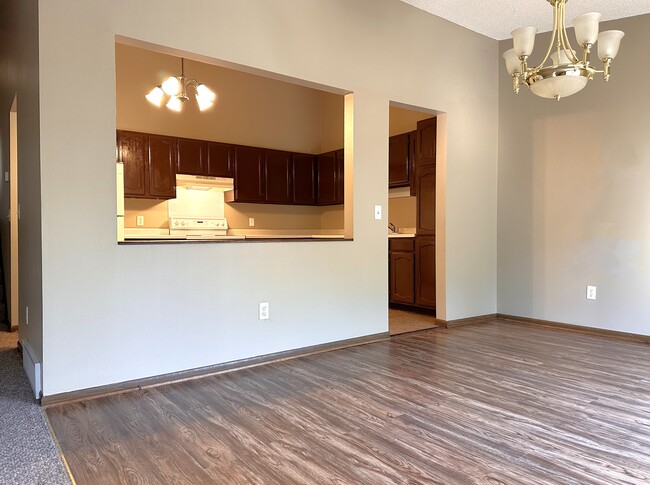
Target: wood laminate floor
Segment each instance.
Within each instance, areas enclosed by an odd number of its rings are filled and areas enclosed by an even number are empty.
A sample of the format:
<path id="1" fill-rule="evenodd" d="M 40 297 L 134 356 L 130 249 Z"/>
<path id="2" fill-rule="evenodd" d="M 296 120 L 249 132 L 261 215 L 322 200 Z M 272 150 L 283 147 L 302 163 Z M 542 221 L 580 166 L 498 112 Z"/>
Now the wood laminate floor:
<path id="1" fill-rule="evenodd" d="M 391 336 L 423 330 L 434 328 L 436 325 L 436 317 L 429 315 L 391 308 L 389 308 L 389 332 Z"/>
<path id="2" fill-rule="evenodd" d="M 77 484 L 333 484 L 600 484 L 650 484 L 650 346 L 543 327 L 496 322 L 410 334 L 382 342 L 319 354 L 245 370 L 50 408 L 46 411 Z"/>

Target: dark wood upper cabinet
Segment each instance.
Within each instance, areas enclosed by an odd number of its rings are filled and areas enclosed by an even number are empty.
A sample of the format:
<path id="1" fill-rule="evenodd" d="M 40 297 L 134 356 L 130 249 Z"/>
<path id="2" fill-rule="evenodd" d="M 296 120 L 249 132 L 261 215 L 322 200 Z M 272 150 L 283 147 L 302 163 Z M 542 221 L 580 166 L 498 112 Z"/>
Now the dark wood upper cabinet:
<path id="1" fill-rule="evenodd" d="M 176 185 L 175 174 L 177 151 L 177 138 L 157 135 L 149 135 L 149 161 L 148 180 L 149 196 L 153 198 L 175 198 L 176 194 Z"/>
<path id="2" fill-rule="evenodd" d="M 417 167 L 417 201 L 416 230 L 418 235 L 435 235 L 436 189 L 436 164 L 431 165 Z"/>
<path id="3" fill-rule="evenodd" d="M 213 142 L 207 142 L 206 146 L 207 162 L 207 170 L 206 175 L 220 177 L 233 178 L 234 152 L 234 147 L 228 144 Z"/>
<path id="4" fill-rule="evenodd" d="M 343 204 L 344 202 L 345 191 L 344 180 L 344 172 L 345 174 L 344 166 L 345 162 L 344 151 L 343 149 L 336 151 L 336 167 L 335 171 L 336 183 L 336 195 L 335 199 L 337 204 Z"/>
<path id="5" fill-rule="evenodd" d="M 148 195 L 147 186 L 148 152 L 148 137 L 146 134 L 117 130 L 117 155 L 118 161 L 124 164 L 124 192 L 126 197 L 145 197 Z"/>
<path id="6" fill-rule="evenodd" d="M 279 204 L 291 204 L 292 200 L 292 183 L 293 179 L 292 160 L 292 154 L 289 152 L 267 149 L 265 152 L 265 183 L 266 191 L 265 202 Z"/>
<path id="7" fill-rule="evenodd" d="M 398 187 L 409 186 L 410 182 L 409 149 L 410 149 L 408 132 L 403 134 L 389 137 L 389 187 L 394 188 Z"/>
<path id="8" fill-rule="evenodd" d="M 417 139 L 416 162 L 418 166 L 432 164 L 436 162 L 436 149 L 437 127 L 437 121 L 435 117 L 417 122 Z"/>
<path id="9" fill-rule="evenodd" d="M 177 173 L 181 174 L 196 175 L 206 175 L 207 171 L 207 162 L 206 143 L 200 140 L 187 139 L 183 138 L 178 138 L 178 145 Z"/>
<path id="10" fill-rule="evenodd" d="M 317 163 L 317 196 L 319 205 L 329 205 L 337 203 L 337 179 L 336 175 L 337 161 L 336 152 L 332 151 L 318 156 Z"/>
<path id="11" fill-rule="evenodd" d="M 435 236 L 418 236 L 416 238 L 416 251 L 415 258 L 416 264 L 415 299 L 415 304 L 422 307 L 435 309 L 436 305 L 436 279 L 435 275 L 436 271 L 435 258 Z"/>
<path id="12" fill-rule="evenodd" d="M 415 158 L 416 160 L 417 136 L 417 129 L 409 133 L 409 170 L 410 196 L 416 196 L 416 182 L 417 172 Z"/>
<path id="13" fill-rule="evenodd" d="M 259 203 L 265 201 L 265 175 L 264 150 L 259 148 L 236 146 L 234 150 L 235 154 L 234 177 L 234 201 L 239 202 L 246 202 Z"/>
<path id="14" fill-rule="evenodd" d="M 300 154 L 293 153 L 293 196 L 292 200 L 293 204 L 308 205 L 316 204 L 316 155 Z"/>

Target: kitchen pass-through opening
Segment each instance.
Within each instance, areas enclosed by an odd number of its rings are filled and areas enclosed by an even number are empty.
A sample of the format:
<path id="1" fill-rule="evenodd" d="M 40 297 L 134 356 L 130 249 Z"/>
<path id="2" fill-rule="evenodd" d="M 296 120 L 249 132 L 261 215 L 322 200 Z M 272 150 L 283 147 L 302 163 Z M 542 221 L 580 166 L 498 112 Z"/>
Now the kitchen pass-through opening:
<path id="1" fill-rule="evenodd" d="M 175 49 L 158 46 L 118 36 L 115 48 L 116 70 L 116 154 L 117 238 L 119 242 L 146 242 L 222 241 L 314 239 L 340 240 L 353 238 L 352 204 L 353 194 L 352 120 L 354 96 L 344 89 L 320 85 Z M 201 93 L 214 93 L 211 103 Z"/>

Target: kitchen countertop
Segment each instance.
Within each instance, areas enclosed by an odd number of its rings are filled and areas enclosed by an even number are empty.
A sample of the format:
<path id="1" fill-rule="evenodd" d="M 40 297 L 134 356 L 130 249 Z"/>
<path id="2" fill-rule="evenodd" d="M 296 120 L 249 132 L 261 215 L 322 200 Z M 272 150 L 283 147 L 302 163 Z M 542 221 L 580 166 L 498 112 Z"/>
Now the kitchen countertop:
<path id="1" fill-rule="evenodd" d="M 237 242 L 248 241 L 255 242 L 279 240 L 306 241 L 329 240 L 346 240 L 344 234 L 310 234 L 306 232 L 300 233 L 290 233 L 287 231 L 258 231 L 248 234 L 235 233 L 224 236 L 217 236 L 206 238 L 189 237 L 173 235 L 169 235 L 169 230 L 165 229 L 133 228 L 125 228 L 125 234 L 124 241 L 120 241 L 119 244 L 137 244 L 160 243 L 186 243 L 190 242 L 195 243 L 218 242 Z"/>
<path id="2" fill-rule="evenodd" d="M 389 239 L 398 238 L 413 238 L 417 235 L 413 233 L 388 233 L 388 237 Z"/>

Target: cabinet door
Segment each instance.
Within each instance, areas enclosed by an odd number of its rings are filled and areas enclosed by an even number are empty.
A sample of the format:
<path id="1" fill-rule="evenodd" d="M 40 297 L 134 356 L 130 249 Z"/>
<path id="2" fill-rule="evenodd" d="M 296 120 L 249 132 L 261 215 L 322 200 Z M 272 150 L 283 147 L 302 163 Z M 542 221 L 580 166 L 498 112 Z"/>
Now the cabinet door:
<path id="1" fill-rule="evenodd" d="M 417 122 L 417 139 L 416 162 L 418 166 L 436 163 L 436 148 L 437 122 L 435 117 Z"/>
<path id="2" fill-rule="evenodd" d="M 234 190 L 235 201 L 242 202 L 263 203 L 265 199 L 264 168 L 264 150 L 259 148 L 236 146 L 235 151 Z"/>
<path id="3" fill-rule="evenodd" d="M 390 252 L 390 302 L 412 304 L 415 302 L 414 281 L 414 256 L 413 252 Z"/>
<path id="4" fill-rule="evenodd" d="M 336 182 L 336 204 L 344 204 L 344 175 L 345 171 L 344 166 L 344 150 L 342 149 L 337 151 L 336 152 L 336 168 L 335 172 Z"/>
<path id="5" fill-rule="evenodd" d="M 147 181 L 146 172 L 148 156 L 147 149 L 147 134 L 123 131 L 119 130 L 117 133 L 117 152 L 118 161 L 124 164 L 124 189 L 125 197 L 143 197 L 147 195 Z"/>
<path id="6" fill-rule="evenodd" d="M 336 203 L 336 168 L 337 164 L 336 159 L 336 152 L 329 152 L 318 156 L 317 165 L 317 189 L 318 203 L 321 205 L 330 205 Z"/>
<path id="7" fill-rule="evenodd" d="M 415 294 L 415 304 L 419 306 L 430 308 L 435 308 L 436 304 L 436 292 L 435 275 L 436 271 L 435 262 L 435 236 L 426 236 L 424 237 L 416 236 L 416 250 L 415 261 L 416 271 Z"/>
<path id="8" fill-rule="evenodd" d="M 233 178 L 234 152 L 234 147 L 227 144 L 212 142 L 208 142 L 206 146 L 207 158 L 207 175 L 211 176 Z"/>
<path id="9" fill-rule="evenodd" d="M 436 164 L 424 166 L 418 166 L 417 171 L 417 234 L 427 235 L 431 235 L 435 234 L 435 218 L 436 204 L 435 206 L 436 193 L 435 189 L 436 185 Z"/>
<path id="10" fill-rule="evenodd" d="M 293 154 L 293 196 L 292 203 L 300 205 L 312 205 L 316 203 L 316 156 L 304 154 Z"/>
<path id="11" fill-rule="evenodd" d="M 179 138 L 178 143 L 177 173 L 192 175 L 206 175 L 206 157 L 205 142 L 198 140 Z"/>
<path id="12" fill-rule="evenodd" d="M 400 135 L 393 136 L 389 138 L 389 188 L 409 186 L 409 135 L 405 133 Z"/>
<path id="13" fill-rule="evenodd" d="M 149 135 L 149 169 L 148 180 L 149 196 L 152 198 L 173 198 L 176 196 L 175 183 L 175 173 L 177 149 L 177 138 L 155 135 Z"/>
<path id="14" fill-rule="evenodd" d="M 415 162 L 416 158 L 417 138 L 417 129 L 409 133 L 409 168 L 410 190 L 410 195 L 415 197 L 417 193 L 416 188 L 417 183 L 416 180 L 417 175 Z"/>
<path id="15" fill-rule="evenodd" d="M 265 201 L 269 203 L 286 204 L 290 204 L 292 200 L 292 155 L 288 152 L 267 149 L 265 152 L 265 173 L 266 195 Z"/>

